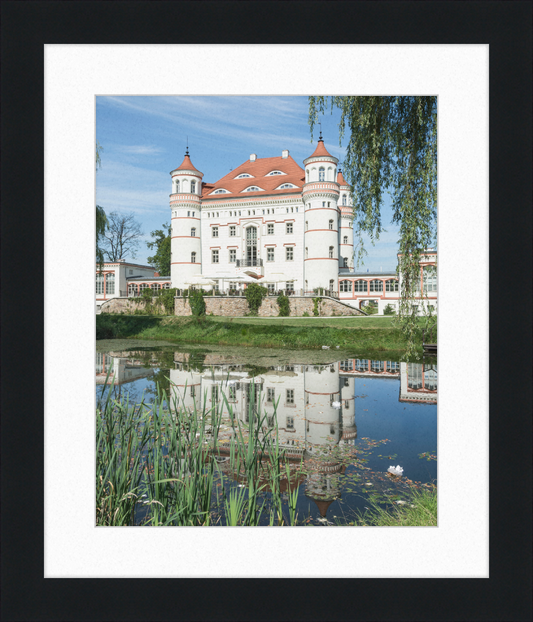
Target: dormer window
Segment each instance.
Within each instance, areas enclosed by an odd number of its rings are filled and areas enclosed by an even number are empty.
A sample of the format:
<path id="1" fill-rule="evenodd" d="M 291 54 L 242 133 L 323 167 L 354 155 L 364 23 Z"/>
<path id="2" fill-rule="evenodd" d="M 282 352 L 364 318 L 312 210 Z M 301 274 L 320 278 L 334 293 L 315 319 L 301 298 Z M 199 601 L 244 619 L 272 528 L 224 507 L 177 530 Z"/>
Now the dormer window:
<path id="1" fill-rule="evenodd" d="M 221 188 L 216 190 L 211 194 L 225 194 L 230 192 L 225 189 Z"/>
<path id="2" fill-rule="evenodd" d="M 243 173 L 239 175 L 234 179 L 251 178 L 253 176 L 247 173 Z"/>
<path id="3" fill-rule="evenodd" d="M 243 190 L 243 192 L 249 192 L 258 191 L 262 191 L 262 189 L 256 186 L 251 186 Z"/>
<path id="4" fill-rule="evenodd" d="M 282 189 L 295 188 L 298 186 L 294 186 L 296 185 L 290 183 L 286 183 L 278 187 L 277 189 Z"/>
<path id="5" fill-rule="evenodd" d="M 275 171 L 272 171 L 265 176 L 282 175 L 286 174 L 278 170 Z"/>

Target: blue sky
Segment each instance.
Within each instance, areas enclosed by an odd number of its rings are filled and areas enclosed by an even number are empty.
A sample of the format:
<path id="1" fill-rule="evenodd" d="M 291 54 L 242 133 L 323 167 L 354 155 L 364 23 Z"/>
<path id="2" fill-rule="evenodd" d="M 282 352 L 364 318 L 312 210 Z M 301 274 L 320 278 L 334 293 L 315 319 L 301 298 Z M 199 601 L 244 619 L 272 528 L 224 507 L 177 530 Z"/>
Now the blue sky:
<path id="1" fill-rule="evenodd" d="M 303 160 L 313 153 L 318 137 L 318 128 L 314 131 L 312 143 L 308 121 L 308 97 L 284 96 L 228 96 L 224 97 L 204 96 L 173 97 L 169 96 L 97 96 L 96 101 L 96 139 L 103 148 L 101 167 L 96 174 L 96 200 L 107 212 L 133 212 L 145 232 L 135 261 L 144 264 L 151 253 L 145 243 L 151 240 L 150 232 L 170 221 L 169 197 L 171 186 L 169 173 L 183 162 L 188 135 L 189 151 L 193 165 L 204 174 L 204 182 L 214 182 L 247 160 L 251 153 L 256 153 L 258 158 L 279 156 L 284 148 L 303 168 Z M 381 216 L 385 231 L 373 248 L 369 240 L 365 245 L 369 255 L 359 270 L 394 270 L 396 266 L 398 227 L 390 224 L 392 214 L 388 201 Z M 343 162 L 347 140 L 339 147 L 338 112 L 321 117 L 324 142 L 329 152 Z"/>

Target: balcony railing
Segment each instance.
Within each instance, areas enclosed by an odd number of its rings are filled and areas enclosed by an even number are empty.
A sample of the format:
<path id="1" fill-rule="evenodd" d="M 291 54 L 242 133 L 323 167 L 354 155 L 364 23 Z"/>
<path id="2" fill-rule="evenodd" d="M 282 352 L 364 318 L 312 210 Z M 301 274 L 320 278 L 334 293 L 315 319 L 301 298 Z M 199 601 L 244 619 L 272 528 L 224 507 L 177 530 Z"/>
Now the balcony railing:
<path id="1" fill-rule="evenodd" d="M 263 265 L 263 261 L 260 257 L 256 259 L 245 259 L 237 260 L 236 263 L 237 267 L 262 267 Z"/>
<path id="2" fill-rule="evenodd" d="M 339 299 L 339 292 L 331 290 L 322 290 L 322 292 L 318 292 L 299 289 L 268 289 L 268 296 L 275 297 L 280 295 L 293 296 L 315 297 L 321 295 L 328 296 L 334 298 Z M 236 296 L 245 297 L 245 290 L 238 288 L 236 289 L 228 288 L 224 290 L 220 289 L 210 290 L 206 290 L 206 295 L 223 296 Z M 185 290 L 181 289 L 177 289 L 176 294 L 178 296 L 182 296 Z"/>

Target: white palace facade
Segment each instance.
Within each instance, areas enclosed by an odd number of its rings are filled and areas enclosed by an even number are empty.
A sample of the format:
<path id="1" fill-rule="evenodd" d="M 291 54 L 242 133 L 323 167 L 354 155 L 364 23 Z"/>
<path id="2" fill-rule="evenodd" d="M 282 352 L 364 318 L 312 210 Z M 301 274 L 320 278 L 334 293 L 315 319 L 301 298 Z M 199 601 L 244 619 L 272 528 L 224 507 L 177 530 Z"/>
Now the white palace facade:
<path id="1" fill-rule="evenodd" d="M 339 292 L 339 273 L 353 271 L 353 237 L 350 189 L 337 166 L 339 160 L 327 152 L 321 136 L 314 153 L 304 161 L 305 170 L 284 150 L 279 157 L 259 158 L 254 154 L 245 162 L 215 183 L 203 183 L 203 174 L 194 167 L 187 152 L 181 165 L 171 172 L 172 186 L 170 201 L 172 224 L 172 247 L 171 274 L 172 286 L 182 289 L 194 284 L 216 285 L 220 290 L 241 289 L 247 282 L 260 282 L 272 292 L 286 290 L 301 294 L 321 288 L 335 293 Z"/>

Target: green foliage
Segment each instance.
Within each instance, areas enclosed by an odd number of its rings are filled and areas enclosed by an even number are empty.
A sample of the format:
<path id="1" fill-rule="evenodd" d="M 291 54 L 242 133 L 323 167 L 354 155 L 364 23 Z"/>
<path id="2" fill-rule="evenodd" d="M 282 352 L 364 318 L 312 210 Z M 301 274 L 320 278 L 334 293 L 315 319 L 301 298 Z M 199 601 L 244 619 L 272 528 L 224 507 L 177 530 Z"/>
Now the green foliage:
<path id="1" fill-rule="evenodd" d="M 391 304 L 387 304 L 384 309 L 383 313 L 385 314 L 383 315 L 395 315 L 395 313 L 396 313 L 394 308 Z"/>
<path id="2" fill-rule="evenodd" d="M 167 289 L 161 290 L 160 299 L 163 306 L 166 311 L 168 315 L 174 315 L 174 308 L 175 303 L 174 299 L 176 295 L 176 288 Z"/>
<path id="3" fill-rule="evenodd" d="M 368 234 L 373 245 L 382 231 L 381 211 L 384 193 L 389 193 L 392 199 L 393 223 L 399 225 L 399 270 L 402 280 L 402 286 L 397 325 L 403 330 L 408 342 L 407 356 L 416 350 L 417 319 L 412 307 L 419 283 L 421 252 L 434 244 L 436 230 L 437 194 L 437 98 L 433 96 L 336 96 L 330 97 L 309 97 L 309 121 L 312 131 L 320 113 L 324 113 L 329 100 L 331 107 L 340 108 L 339 143 L 348 125 L 350 133 L 344 164 L 344 176 L 350 185 L 354 212 L 354 231 L 357 241 L 357 266 L 367 253 L 363 244 L 363 234 Z"/>
<path id="4" fill-rule="evenodd" d="M 288 296 L 282 294 L 278 296 L 277 301 L 279 307 L 279 311 L 278 316 L 284 317 L 288 317 L 290 314 L 290 302 Z"/>
<path id="5" fill-rule="evenodd" d="M 151 236 L 154 240 L 146 243 L 150 250 L 156 250 L 155 254 L 147 259 L 148 263 L 156 269 L 161 276 L 169 276 L 171 268 L 171 226 L 165 223 L 162 230 L 156 230 L 151 232 Z"/>
<path id="6" fill-rule="evenodd" d="M 267 288 L 260 285 L 256 283 L 252 283 L 247 286 L 245 292 L 246 299 L 247 301 L 248 307 L 251 313 L 257 313 L 262 303 L 263 299 L 267 296 L 268 292 Z"/>
<path id="7" fill-rule="evenodd" d="M 100 206 L 96 205 L 96 260 L 99 265 L 99 271 L 101 272 L 103 267 L 104 259 L 103 251 L 101 247 L 101 242 L 107 226 L 107 218 L 104 209 Z M 101 165 L 101 158 L 100 154 L 103 149 L 97 141 L 96 143 L 96 169 L 98 170 Z"/>
<path id="8" fill-rule="evenodd" d="M 309 313 L 306 310 L 302 315 L 302 317 L 310 317 Z"/>
<path id="9" fill-rule="evenodd" d="M 320 313 L 319 306 L 321 302 L 322 299 L 320 297 L 316 297 L 312 299 L 314 304 L 313 310 L 313 314 L 315 317 L 319 317 Z"/>
<path id="10" fill-rule="evenodd" d="M 363 307 L 363 309 L 366 313 L 370 315 L 377 314 L 378 310 L 378 306 L 376 305 L 374 301 L 370 301 L 368 304 Z"/>
<path id="11" fill-rule="evenodd" d="M 205 316 L 206 312 L 206 304 L 204 298 L 204 294 L 203 290 L 190 289 L 189 294 L 188 300 L 192 311 L 193 316 L 198 317 Z"/>

